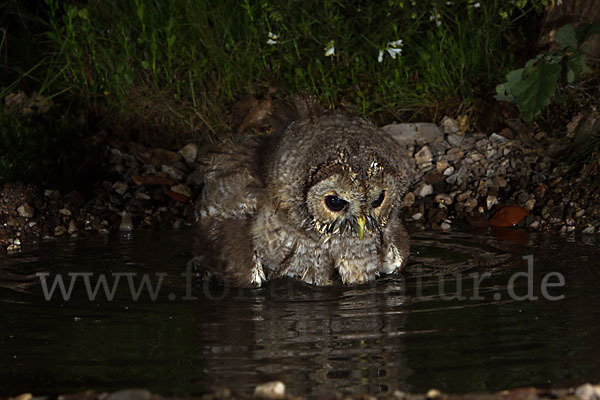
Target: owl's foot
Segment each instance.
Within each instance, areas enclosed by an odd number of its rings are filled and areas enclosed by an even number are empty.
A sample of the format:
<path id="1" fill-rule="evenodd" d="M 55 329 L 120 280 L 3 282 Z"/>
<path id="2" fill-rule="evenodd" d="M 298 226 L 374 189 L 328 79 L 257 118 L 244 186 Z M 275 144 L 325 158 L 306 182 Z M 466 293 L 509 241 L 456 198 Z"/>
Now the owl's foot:
<path id="1" fill-rule="evenodd" d="M 263 269 L 262 264 L 256 252 L 253 257 L 254 265 L 250 272 L 250 285 L 256 287 L 261 287 L 262 283 L 266 281 L 266 277 Z"/>
<path id="2" fill-rule="evenodd" d="M 407 257 L 402 255 L 396 246 L 390 245 L 384 257 L 382 265 L 381 272 L 388 274 L 394 273 L 395 272 L 403 267 L 407 260 Z"/>

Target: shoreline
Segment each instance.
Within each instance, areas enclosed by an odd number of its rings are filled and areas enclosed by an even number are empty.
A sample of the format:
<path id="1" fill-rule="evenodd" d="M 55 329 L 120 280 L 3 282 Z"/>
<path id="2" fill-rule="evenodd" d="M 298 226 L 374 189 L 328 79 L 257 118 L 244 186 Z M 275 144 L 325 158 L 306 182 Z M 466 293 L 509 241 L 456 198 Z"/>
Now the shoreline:
<path id="1" fill-rule="evenodd" d="M 564 142 L 573 138 L 558 139 L 538 134 L 534 142 L 525 144 L 516 137 L 519 133 L 506 129 L 499 134 L 464 133 L 459 122 L 446 116 L 438 126 L 431 123 L 402 123 L 386 125 L 383 129 L 404 146 L 407 157 L 416 172 L 416 178 L 404 197 L 401 213 L 409 232 L 428 230 L 467 231 L 494 226 L 514 227 L 534 232 L 546 232 L 595 234 L 600 228 L 600 191 L 595 190 L 599 164 L 587 166 L 580 174 L 565 175 L 562 159 L 545 155 L 554 149 L 569 148 Z M 201 149 L 194 143 L 189 143 L 177 151 L 147 147 L 139 143 L 117 141 L 99 145 L 98 152 L 106 163 L 105 179 L 88 183 L 87 195 L 75 190 L 65 192 L 32 184 L 8 183 L 0 184 L 0 247 L 9 252 L 18 252 L 23 243 L 58 237 L 150 229 L 166 230 L 194 226 L 196 219 L 194 204 L 202 189 L 202 177 L 198 162 Z"/>

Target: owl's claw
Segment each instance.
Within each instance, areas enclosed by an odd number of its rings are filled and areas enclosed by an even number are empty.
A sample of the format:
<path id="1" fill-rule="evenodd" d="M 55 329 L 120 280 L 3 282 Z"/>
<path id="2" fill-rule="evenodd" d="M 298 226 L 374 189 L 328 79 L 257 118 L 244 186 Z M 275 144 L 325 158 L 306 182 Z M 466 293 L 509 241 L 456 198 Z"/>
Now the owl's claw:
<path id="1" fill-rule="evenodd" d="M 400 252 L 396 246 L 390 245 L 386 254 L 385 255 L 382 266 L 382 272 L 389 274 L 393 273 L 397 270 L 401 269 L 405 262 L 406 258 L 400 254 Z"/>
<path id="2" fill-rule="evenodd" d="M 256 252 L 253 257 L 254 262 L 254 266 L 252 267 L 251 274 L 251 285 L 256 287 L 260 287 L 265 280 L 266 282 L 266 277 L 263 269 L 262 264 Z"/>

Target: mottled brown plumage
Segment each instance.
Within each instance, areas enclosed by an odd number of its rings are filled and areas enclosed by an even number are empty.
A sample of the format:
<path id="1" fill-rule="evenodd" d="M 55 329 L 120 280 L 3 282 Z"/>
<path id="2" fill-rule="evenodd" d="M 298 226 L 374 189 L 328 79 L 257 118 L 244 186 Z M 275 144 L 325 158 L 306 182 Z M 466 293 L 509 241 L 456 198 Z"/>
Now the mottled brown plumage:
<path id="1" fill-rule="evenodd" d="M 216 277 L 239 286 L 259 286 L 267 280 L 284 276 L 291 276 L 316 285 L 329 285 L 338 274 L 344 284 L 359 284 L 375 278 L 381 273 L 395 272 L 405 264 L 409 255 L 409 240 L 398 215 L 402 197 L 406 190 L 412 174 L 402 150 L 389 136 L 367 121 L 339 112 L 315 118 L 308 118 L 293 123 L 281 133 L 261 138 L 255 137 L 209 154 L 204 161 L 205 169 L 203 194 L 198 206 L 200 218 L 196 250 L 197 262 L 207 277 Z"/>

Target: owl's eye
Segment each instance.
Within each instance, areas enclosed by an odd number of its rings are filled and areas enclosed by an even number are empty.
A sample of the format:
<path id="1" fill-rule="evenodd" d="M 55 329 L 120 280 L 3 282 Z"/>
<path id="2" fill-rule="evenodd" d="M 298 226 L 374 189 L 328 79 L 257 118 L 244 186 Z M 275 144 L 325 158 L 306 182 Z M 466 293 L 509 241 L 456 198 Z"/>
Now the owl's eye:
<path id="1" fill-rule="evenodd" d="M 348 202 L 344 200 L 337 196 L 331 195 L 329 195 L 325 197 L 325 203 L 328 208 L 332 211 L 337 212 L 341 211 L 346 208 Z"/>
<path id="2" fill-rule="evenodd" d="M 382 191 L 378 197 L 377 199 L 372 202 L 372 207 L 375 208 L 379 207 L 383 202 L 385 197 L 385 191 Z"/>

